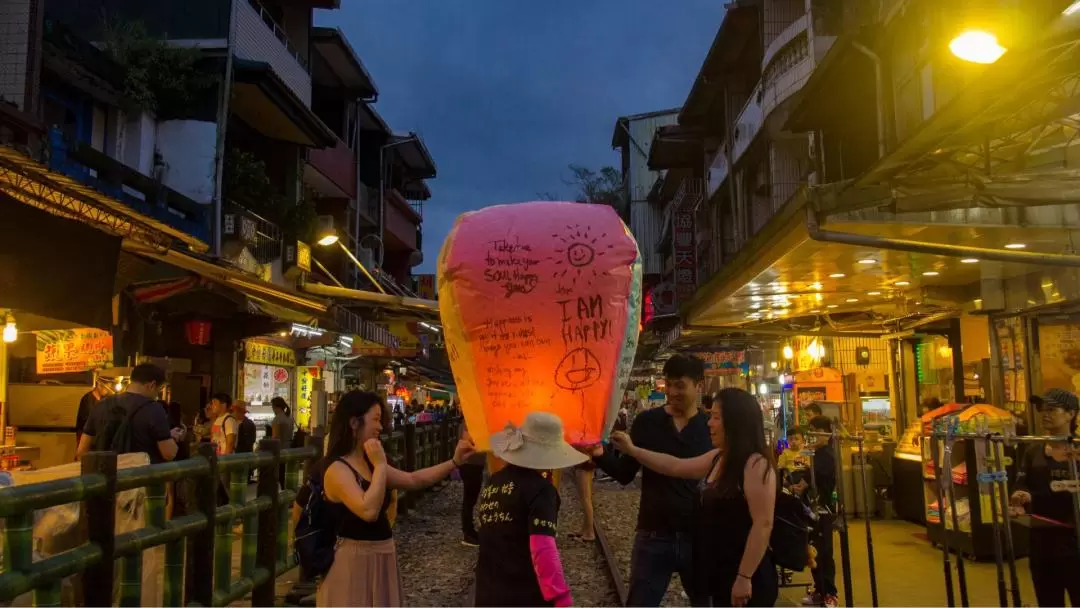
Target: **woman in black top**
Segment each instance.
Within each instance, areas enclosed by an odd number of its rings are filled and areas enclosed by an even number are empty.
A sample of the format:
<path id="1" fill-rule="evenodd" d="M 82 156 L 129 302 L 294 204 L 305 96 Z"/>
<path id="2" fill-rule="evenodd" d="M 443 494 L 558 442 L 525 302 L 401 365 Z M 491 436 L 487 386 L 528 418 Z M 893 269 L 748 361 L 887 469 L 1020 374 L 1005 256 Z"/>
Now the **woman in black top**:
<path id="1" fill-rule="evenodd" d="M 1073 606 L 1080 605 L 1080 552 L 1077 545 L 1073 499 L 1069 486 L 1072 482 L 1069 458 L 1070 451 L 1076 459 L 1073 445 L 1045 443 L 1027 445 L 1020 461 L 1016 488 L 1011 498 L 1013 508 L 1018 511 L 1024 509 L 1032 515 L 1030 534 L 1030 565 L 1032 580 L 1039 606 L 1064 606 L 1066 591 Z M 1076 430 L 1079 401 L 1076 395 L 1061 389 L 1051 389 L 1042 397 L 1033 397 L 1032 402 L 1041 415 L 1043 430 L 1049 436 L 1072 436 Z"/>
<path id="2" fill-rule="evenodd" d="M 627 433 L 613 433 L 612 440 L 619 449 L 636 459 L 644 466 L 665 475 L 689 479 L 701 479 L 699 507 L 696 516 L 695 579 L 708 587 L 697 590 L 701 596 L 709 595 L 714 606 L 773 606 L 778 594 L 776 571 L 767 552 L 778 486 L 772 456 L 765 440 L 762 411 L 756 399 L 741 389 L 729 388 L 718 392 L 713 401 L 709 423 L 710 435 L 715 449 L 694 458 L 681 459 L 634 446 Z"/>
<path id="3" fill-rule="evenodd" d="M 326 499 L 334 508 L 339 538 L 333 564 L 318 588 L 316 606 L 400 606 L 404 601 L 388 513 L 392 489 L 416 490 L 429 486 L 445 478 L 473 452 L 471 442 L 460 440 L 453 458 L 441 464 L 411 473 L 398 470 L 388 464 L 380 439 L 385 405 L 375 393 L 352 391 L 344 396 L 338 404 L 331 420 L 328 450 L 320 468 L 323 472 L 323 487 Z"/>

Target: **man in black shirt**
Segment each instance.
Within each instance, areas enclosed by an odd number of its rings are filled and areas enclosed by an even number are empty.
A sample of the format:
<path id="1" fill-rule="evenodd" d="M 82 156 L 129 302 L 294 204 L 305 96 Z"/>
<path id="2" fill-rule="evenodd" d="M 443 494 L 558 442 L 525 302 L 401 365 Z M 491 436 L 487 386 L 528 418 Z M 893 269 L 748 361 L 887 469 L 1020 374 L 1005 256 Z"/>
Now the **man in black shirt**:
<path id="1" fill-rule="evenodd" d="M 133 369 L 126 392 L 105 399 L 94 408 L 86 424 L 77 449 L 77 457 L 81 457 L 93 448 L 94 439 L 97 434 L 106 430 L 107 416 L 114 405 L 118 404 L 127 410 L 130 420 L 130 453 L 147 452 L 152 464 L 174 460 L 178 450 L 178 440 L 184 435 L 180 428 L 170 429 L 167 413 L 155 400 L 165 383 L 165 372 L 153 364 L 140 364 Z"/>
<path id="2" fill-rule="evenodd" d="M 232 408 L 232 414 L 238 423 L 235 453 L 250 453 L 254 451 L 257 431 L 255 424 L 247 415 L 248 402 L 241 400 L 233 401 Z M 248 478 L 248 484 L 253 483 L 253 471 L 249 471 Z"/>
<path id="3" fill-rule="evenodd" d="M 92 412 L 100 401 L 107 395 L 107 390 L 101 381 L 97 381 L 92 389 L 81 398 L 77 411 L 76 426 L 76 441 L 77 445 L 80 443 L 83 430 Z"/>
<path id="4" fill-rule="evenodd" d="M 640 506 L 632 554 L 628 606 L 659 606 L 666 593 L 672 574 L 677 571 L 693 605 L 707 605 L 707 598 L 698 597 L 692 580 L 692 518 L 697 498 L 697 482 L 669 477 L 646 468 L 642 473 Z M 629 432 L 633 443 L 642 448 L 684 458 L 699 456 L 713 449 L 707 424 L 708 415 L 700 409 L 700 394 L 704 380 L 704 363 L 698 358 L 679 354 L 672 357 L 665 364 L 663 372 L 666 380 L 667 404 L 663 407 L 643 411 L 635 417 Z M 626 455 L 618 455 L 610 449 L 597 448 L 593 454 L 597 466 L 624 486 L 633 481 L 641 467 L 637 461 Z"/>

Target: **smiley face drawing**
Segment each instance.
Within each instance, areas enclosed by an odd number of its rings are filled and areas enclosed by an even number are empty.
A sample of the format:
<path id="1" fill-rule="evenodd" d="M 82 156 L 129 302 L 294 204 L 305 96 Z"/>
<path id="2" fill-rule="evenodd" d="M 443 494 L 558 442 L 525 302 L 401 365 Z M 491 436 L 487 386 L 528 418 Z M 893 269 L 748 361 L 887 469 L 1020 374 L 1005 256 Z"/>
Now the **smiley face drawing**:
<path id="1" fill-rule="evenodd" d="M 560 362 L 555 371 L 555 382 L 560 388 L 573 391 L 582 390 L 595 384 L 599 381 L 601 374 L 601 367 L 598 359 L 588 348 L 577 348 L 568 352 Z"/>
<path id="2" fill-rule="evenodd" d="M 578 225 L 567 225 L 565 234 L 552 234 L 552 238 L 559 240 L 562 246 L 554 249 L 555 255 L 547 258 L 554 262 L 556 269 L 552 277 L 560 280 L 568 279 L 571 287 L 577 285 L 579 279 L 585 279 L 590 283 L 598 274 L 595 269 L 590 268 L 598 259 L 606 255 L 607 251 L 614 248 L 613 244 L 607 241 L 608 233 L 596 235 L 591 232 L 591 227 Z"/>

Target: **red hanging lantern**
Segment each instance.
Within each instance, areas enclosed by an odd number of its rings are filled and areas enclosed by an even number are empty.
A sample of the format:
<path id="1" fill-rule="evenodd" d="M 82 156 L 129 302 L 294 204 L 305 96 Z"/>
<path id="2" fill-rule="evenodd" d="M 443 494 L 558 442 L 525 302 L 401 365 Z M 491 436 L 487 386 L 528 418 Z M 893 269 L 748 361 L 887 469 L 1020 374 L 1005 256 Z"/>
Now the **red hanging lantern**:
<path id="1" fill-rule="evenodd" d="M 212 325 L 211 321 L 199 320 L 190 320 L 185 323 L 185 333 L 188 343 L 192 345 L 198 345 L 203 346 L 209 344 Z"/>

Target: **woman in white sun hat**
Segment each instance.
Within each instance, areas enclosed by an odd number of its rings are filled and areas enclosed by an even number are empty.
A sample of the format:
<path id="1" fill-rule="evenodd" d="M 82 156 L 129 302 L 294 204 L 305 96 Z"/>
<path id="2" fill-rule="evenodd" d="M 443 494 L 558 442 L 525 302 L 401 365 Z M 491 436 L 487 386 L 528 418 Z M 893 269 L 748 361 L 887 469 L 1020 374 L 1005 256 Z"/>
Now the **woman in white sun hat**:
<path id="1" fill-rule="evenodd" d="M 481 494 L 479 508 L 479 555 L 476 578 L 476 606 L 572 606 L 572 596 L 564 577 L 560 558 L 555 542 L 559 504 L 558 491 L 543 473 L 578 465 L 588 458 L 564 440 L 562 422 L 558 416 L 544 412 L 529 413 L 521 427 L 510 424 L 501 432 L 491 436 L 493 454 L 508 464 L 492 476 Z"/>

